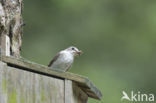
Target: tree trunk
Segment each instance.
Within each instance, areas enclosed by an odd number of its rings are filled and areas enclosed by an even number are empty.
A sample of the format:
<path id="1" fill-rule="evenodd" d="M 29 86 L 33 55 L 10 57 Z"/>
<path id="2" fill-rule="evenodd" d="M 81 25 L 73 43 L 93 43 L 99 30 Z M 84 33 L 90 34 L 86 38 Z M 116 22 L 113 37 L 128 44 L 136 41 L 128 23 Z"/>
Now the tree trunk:
<path id="1" fill-rule="evenodd" d="M 0 28 L 1 44 L 1 53 L 3 54 L 5 51 L 4 47 L 6 47 L 6 44 L 4 44 L 4 40 L 3 40 L 5 36 L 9 37 L 9 39 L 8 39 L 10 44 L 8 48 L 9 48 L 9 51 L 10 55 L 11 55 L 18 58 L 20 57 L 20 53 L 22 41 L 21 37 L 22 35 L 22 29 L 23 23 L 21 14 L 22 12 L 22 0 L 0 0 Z"/>

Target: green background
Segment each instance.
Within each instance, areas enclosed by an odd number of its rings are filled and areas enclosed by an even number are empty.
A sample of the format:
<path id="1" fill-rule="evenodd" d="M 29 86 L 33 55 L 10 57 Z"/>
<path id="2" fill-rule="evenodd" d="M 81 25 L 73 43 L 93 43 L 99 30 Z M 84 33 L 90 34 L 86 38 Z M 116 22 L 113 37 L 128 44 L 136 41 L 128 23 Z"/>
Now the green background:
<path id="1" fill-rule="evenodd" d="M 121 101 L 122 93 L 123 90 L 130 95 L 130 91 L 145 93 L 149 94 L 150 93 L 156 94 L 156 49 L 156 0 L 24 0 L 24 7 L 23 14 L 25 25 L 24 30 L 22 52 L 22 56 L 32 61 L 45 65 L 47 65 L 52 58 L 61 50 L 73 45 L 80 49 L 85 53 L 80 57 L 75 59 L 75 61 L 70 72 L 83 75 L 89 77 L 92 82 L 102 91 L 103 96 L 102 101 L 92 100 L 94 99 L 89 99 L 89 103 L 125 103 L 129 101 Z"/>

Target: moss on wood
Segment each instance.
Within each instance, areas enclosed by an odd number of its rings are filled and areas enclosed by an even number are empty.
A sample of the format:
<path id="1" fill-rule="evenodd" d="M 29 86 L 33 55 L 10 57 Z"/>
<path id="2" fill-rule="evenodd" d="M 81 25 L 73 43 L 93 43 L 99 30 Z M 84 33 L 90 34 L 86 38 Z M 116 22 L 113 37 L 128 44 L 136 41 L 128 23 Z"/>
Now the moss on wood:
<path id="1" fill-rule="evenodd" d="M 8 98 L 8 103 L 17 103 L 17 93 L 15 89 L 10 93 L 7 95 L 9 95 Z"/>

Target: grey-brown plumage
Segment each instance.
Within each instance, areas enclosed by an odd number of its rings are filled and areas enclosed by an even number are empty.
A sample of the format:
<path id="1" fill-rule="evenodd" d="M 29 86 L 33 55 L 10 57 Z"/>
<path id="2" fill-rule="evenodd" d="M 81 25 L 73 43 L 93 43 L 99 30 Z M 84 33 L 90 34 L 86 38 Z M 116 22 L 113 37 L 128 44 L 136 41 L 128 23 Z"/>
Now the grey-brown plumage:
<path id="1" fill-rule="evenodd" d="M 49 68 L 55 61 L 56 61 L 59 56 L 59 52 L 50 62 L 48 65 Z"/>
<path id="2" fill-rule="evenodd" d="M 77 47 L 72 46 L 68 48 L 59 52 L 51 61 L 48 66 L 52 68 L 54 70 L 63 71 L 64 72 L 68 71 L 71 66 L 72 66 L 74 59 L 74 57 L 81 54 L 81 51 L 76 48 Z"/>

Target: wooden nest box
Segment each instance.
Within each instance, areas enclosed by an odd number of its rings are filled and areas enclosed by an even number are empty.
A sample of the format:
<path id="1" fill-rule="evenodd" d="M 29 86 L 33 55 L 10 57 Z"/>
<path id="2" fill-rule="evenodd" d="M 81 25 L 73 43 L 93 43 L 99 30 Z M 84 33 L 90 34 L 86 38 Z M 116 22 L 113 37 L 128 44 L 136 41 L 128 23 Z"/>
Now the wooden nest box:
<path id="1" fill-rule="evenodd" d="M 1 38 L 1 51 L 0 60 L 1 58 L 0 65 L 0 103 L 87 103 L 89 97 L 100 100 L 102 96 L 101 92 L 97 89 L 93 83 L 86 77 L 71 73 L 67 72 L 59 72 L 51 70 L 50 69 L 49 67 L 41 65 L 22 59 L 12 56 L 10 56 L 10 40 L 8 36 L 6 35 L 2 35 L 5 36 Z"/>

